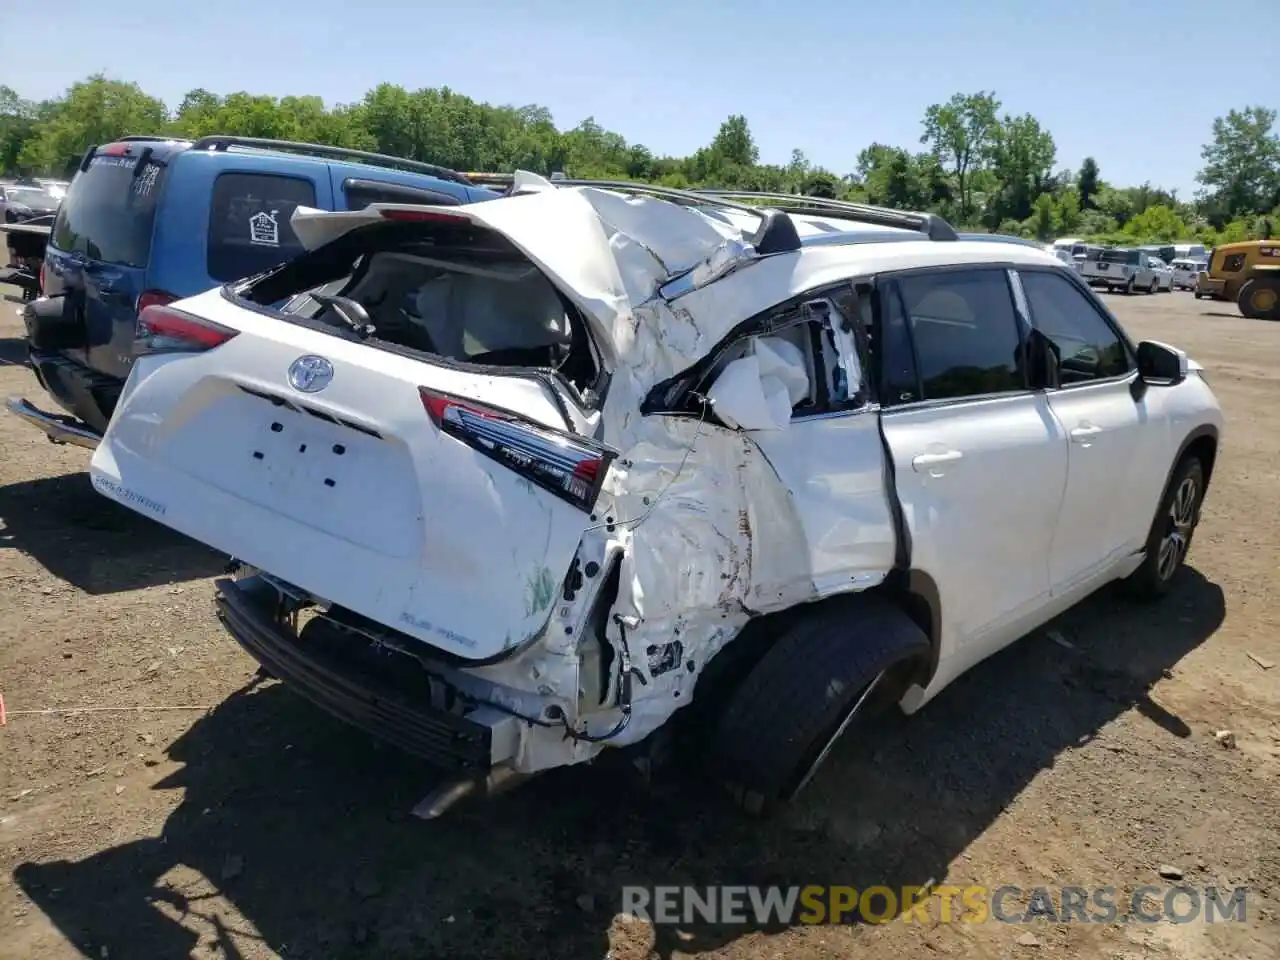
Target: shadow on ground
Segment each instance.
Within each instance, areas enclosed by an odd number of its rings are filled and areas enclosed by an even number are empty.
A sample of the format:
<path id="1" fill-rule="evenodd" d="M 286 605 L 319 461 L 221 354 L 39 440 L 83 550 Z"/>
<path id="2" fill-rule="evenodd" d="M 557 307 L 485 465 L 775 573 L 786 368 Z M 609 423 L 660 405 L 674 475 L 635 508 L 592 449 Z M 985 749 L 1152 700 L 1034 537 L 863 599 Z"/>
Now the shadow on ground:
<path id="1" fill-rule="evenodd" d="M 202 874 L 254 926 L 272 951 L 307 957 L 603 957 L 623 884 L 886 884 L 898 888 L 936 878 L 1062 750 L 1086 744 L 1106 723 L 1135 706 L 1174 736 L 1187 736 L 1186 726 L 1148 700 L 1150 686 L 1218 627 L 1225 613 L 1222 590 L 1187 568 L 1173 597 L 1153 607 L 1128 604 L 1106 589 L 1055 624 L 1074 646 L 1069 649 L 1036 634 L 965 675 L 916 717 L 891 720 L 877 743 L 843 742 L 793 813 L 761 824 L 740 819 L 712 789 L 669 778 L 650 790 L 600 767 L 559 771 L 487 804 L 460 806 L 439 822 L 420 822 L 405 815 L 429 784 L 419 766 L 341 726 L 273 682 L 236 693 L 170 745 L 170 756 L 186 765 L 161 787 L 184 787 L 186 794 L 158 837 L 131 841 L 80 860 L 21 864 L 14 879 L 68 937 L 94 957 L 102 944 L 115 956 L 185 957 L 201 936 L 166 918 L 158 907 L 190 917 L 210 913 L 210 903 L 180 894 L 165 876 L 179 867 Z M 657 932 L 658 955 L 712 951 L 746 934 L 748 927 L 694 927 Z M 225 936 L 210 922 L 206 947 Z M 222 943 L 225 956 L 240 956 L 232 943 Z"/>
<path id="2" fill-rule="evenodd" d="M 27 340 L 23 338 L 16 338 L 0 337 L 0 366 L 7 365 L 26 366 L 28 355 Z M 3 301 L 0 301 L 0 309 L 3 309 Z"/>
<path id="3" fill-rule="evenodd" d="M 0 486 L 0 549 L 18 549 L 31 556 L 53 575 L 90 594 L 105 594 L 212 576 L 225 567 L 227 558 L 105 498 L 94 490 L 86 473 L 73 473 Z M 91 453 L 83 451 L 86 461 Z"/>

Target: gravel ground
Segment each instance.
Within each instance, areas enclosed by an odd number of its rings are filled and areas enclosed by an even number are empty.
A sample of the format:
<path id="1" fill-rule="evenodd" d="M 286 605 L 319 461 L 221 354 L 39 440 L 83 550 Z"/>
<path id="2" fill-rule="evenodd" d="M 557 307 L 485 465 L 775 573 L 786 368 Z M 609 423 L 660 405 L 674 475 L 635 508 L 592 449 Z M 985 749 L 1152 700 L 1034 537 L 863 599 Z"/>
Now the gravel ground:
<path id="1" fill-rule="evenodd" d="M 638 957 L 811 958 L 862 955 L 915 957 L 1270 958 L 1280 956 L 1280 645 L 1276 627 L 1280 437 L 1272 419 L 1280 396 L 1280 326 L 1242 320 L 1231 306 L 1167 294 L 1110 300 L 1133 334 L 1178 343 L 1208 367 L 1229 424 L 1195 548 L 1174 596 L 1154 607 L 1130 605 L 1107 590 L 969 673 L 914 718 L 893 721 L 874 743 L 845 739 L 797 808 L 764 825 L 738 819 L 714 790 L 669 777 L 648 785 L 612 766 L 556 772 L 491 803 L 464 806 L 430 824 L 407 815 L 432 782 L 431 772 L 330 719 L 275 683 L 254 683 L 254 664 L 221 631 L 211 611 L 211 582 L 223 559 L 103 499 L 89 488 L 86 451 L 52 446 L 16 419 L 0 416 L 0 682 L 9 713 L 0 735 L 0 957 L 39 960 L 80 957 Z M 655 927 L 618 917 L 622 884 L 734 883 L 1063 885 L 1168 885 L 1160 869 L 1174 867 L 1186 884 L 1250 888 L 1245 923 L 1125 924 L 884 923 L 825 927 Z M 0 394 L 33 393 L 18 316 L 0 306 Z"/>

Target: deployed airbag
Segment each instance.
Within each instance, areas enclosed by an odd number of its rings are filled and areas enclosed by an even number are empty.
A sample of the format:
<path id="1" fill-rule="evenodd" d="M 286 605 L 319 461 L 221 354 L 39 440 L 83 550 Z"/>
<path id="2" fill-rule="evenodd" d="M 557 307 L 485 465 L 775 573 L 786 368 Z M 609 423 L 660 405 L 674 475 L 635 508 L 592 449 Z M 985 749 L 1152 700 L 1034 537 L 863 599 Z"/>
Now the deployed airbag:
<path id="1" fill-rule="evenodd" d="M 716 415 L 728 426 L 744 430 L 784 430 L 790 422 L 793 408 L 810 394 L 811 381 L 806 360 L 801 350 L 793 343 L 778 337 L 763 337 L 753 340 L 752 352 L 727 364 L 708 393 Z"/>

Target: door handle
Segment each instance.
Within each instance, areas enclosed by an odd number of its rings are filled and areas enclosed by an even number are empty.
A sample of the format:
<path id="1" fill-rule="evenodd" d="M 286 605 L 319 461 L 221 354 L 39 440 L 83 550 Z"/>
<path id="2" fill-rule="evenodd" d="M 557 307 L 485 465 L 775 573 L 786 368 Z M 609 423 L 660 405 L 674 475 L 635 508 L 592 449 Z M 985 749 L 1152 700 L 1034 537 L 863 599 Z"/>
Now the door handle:
<path id="1" fill-rule="evenodd" d="M 918 455 L 912 459 L 912 466 L 918 472 L 929 472 L 940 466 L 960 461 L 964 457 L 959 450 L 950 450 L 946 452 L 922 454 Z"/>
<path id="2" fill-rule="evenodd" d="M 1087 425 L 1075 428 L 1070 431 L 1070 437 L 1072 441 L 1086 443 L 1093 437 L 1102 432 L 1102 428 L 1095 425 Z"/>

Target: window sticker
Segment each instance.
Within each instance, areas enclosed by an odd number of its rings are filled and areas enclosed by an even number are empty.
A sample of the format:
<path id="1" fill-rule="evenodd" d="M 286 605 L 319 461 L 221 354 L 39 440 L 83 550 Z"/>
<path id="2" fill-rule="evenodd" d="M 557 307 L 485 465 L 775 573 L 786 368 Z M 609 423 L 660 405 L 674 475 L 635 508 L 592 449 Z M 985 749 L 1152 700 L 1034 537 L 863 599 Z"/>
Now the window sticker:
<path id="1" fill-rule="evenodd" d="M 274 209 L 269 212 L 264 211 L 258 212 L 249 218 L 250 241 L 253 245 L 276 247 L 280 246 L 279 233 L 279 226 L 277 218 L 278 210 Z"/>

